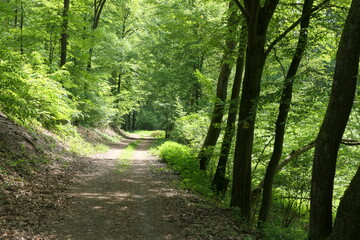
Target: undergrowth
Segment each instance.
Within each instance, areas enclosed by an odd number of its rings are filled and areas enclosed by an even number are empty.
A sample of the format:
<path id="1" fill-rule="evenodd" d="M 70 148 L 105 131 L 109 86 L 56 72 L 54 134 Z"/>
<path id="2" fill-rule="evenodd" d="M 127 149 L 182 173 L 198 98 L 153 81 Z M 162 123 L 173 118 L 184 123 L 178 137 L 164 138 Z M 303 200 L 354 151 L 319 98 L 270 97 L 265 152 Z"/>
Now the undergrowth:
<path id="1" fill-rule="evenodd" d="M 211 184 L 204 171 L 199 170 L 198 163 L 195 152 L 189 147 L 175 142 L 167 141 L 155 149 L 154 152 L 157 155 L 168 164 L 174 170 L 179 173 L 182 179 L 180 185 L 184 188 L 195 191 L 207 197 L 212 197 Z"/>
<path id="2" fill-rule="evenodd" d="M 158 139 L 164 139 L 165 137 L 165 133 L 166 135 L 165 131 L 159 130 L 154 131 L 142 130 L 138 130 L 140 131 L 135 131 L 133 132 L 141 137 L 150 137 Z"/>
<path id="3" fill-rule="evenodd" d="M 58 125 L 54 131 L 58 136 L 60 141 L 62 142 L 69 147 L 70 152 L 81 155 L 85 155 L 86 156 L 96 153 L 101 152 L 105 152 L 109 149 L 106 145 L 102 144 L 98 144 L 94 145 L 84 140 L 84 138 L 80 135 L 75 126 L 71 125 L 72 124 L 68 124 L 66 125 Z M 102 137 L 105 139 L 104 135 L 106 134 L 102 132 Z M 112 137 L 108 137 L 108 139 L 110 138 Z"/>

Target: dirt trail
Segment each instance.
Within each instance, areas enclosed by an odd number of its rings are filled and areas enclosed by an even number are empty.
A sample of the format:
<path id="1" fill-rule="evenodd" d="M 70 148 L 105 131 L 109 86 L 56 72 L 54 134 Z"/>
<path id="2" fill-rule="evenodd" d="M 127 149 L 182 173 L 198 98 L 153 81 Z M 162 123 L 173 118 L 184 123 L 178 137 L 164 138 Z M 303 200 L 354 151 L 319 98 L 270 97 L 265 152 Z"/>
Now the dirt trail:
<path id="1" fill-rule="evenodd" d="M 72 190 L 73 194 L 73 201 L 69 208 L 60 213 L 63 220 L 55 229 L 55 239 L 72 239 L 77 240 L 84 239 L 88 240 L 93 239 L 186 239 L 183 230 L 176 221 L 171 220 L 174 214 L 172 204 L 167 204 L 174 195 L 178 194 L 176 190 L 172 188 L 162 180 L 158 178 L 157 169 L 161 168 L 161 164 L 148 154 L 148 149 L 153 140 L 143 139 L 138 145 L 132 156 L 132 160 L 129 166 L 119 166 L 119 159 L 125 147 L 134 140 L 125 140 L 105 154 L 99 154 L 95 156 L 96 167 L 92 173 L 81 176 L 76 188 Z"/>

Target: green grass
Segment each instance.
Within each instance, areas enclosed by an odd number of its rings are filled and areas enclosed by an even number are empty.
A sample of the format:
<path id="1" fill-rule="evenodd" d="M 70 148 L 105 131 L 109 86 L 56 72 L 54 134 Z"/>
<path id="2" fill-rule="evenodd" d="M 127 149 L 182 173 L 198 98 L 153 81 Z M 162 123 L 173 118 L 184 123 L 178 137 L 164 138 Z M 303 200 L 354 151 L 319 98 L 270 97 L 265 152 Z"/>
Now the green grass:
<path id="1" fill-rule="evenodd" d="M 55 130 L 54 131 L 57 135 L 60 141 L 64 143 L 69 147 L 69 151 L 76 154 L 86 156 L 88 156 L 92 154 L 101 152 L 105 152 L 109 150 L 109 147 L 104 144 L 98 144 L 94 145 L 88 142 L 80 135 L 75 126 L 74 126 L 70 124 L 65 124 L 67 125 L 57 125 Z"/>
<path id="2" fill-rule="evenodd" d="M 121 137 L 119 136 L 112 136 L 98 129 L 93 130 L 98 134 L 101 138 L 110 143 L 118 143 L 121 139 Z"/>
<path id="3" fill-rule="evenodd" d="M 130 143 L 124 150 L 117 160 L 116 165 L 116 172 L 119 173 L 125 172 L 129 170 L 134 152 L 141 141 L 142 140 L 137 140 L 135 141 Z"/>
<path id="4" fill-rule="evenodd" d="M 140 131 L 135 131 L 132 133 L 139 135 L 141 137 L 151 137 L 159 139 L 161 139 L 165 138 L 165 131 L 161 130 L 152 131 L 142 130 L 138 130 Z"/>

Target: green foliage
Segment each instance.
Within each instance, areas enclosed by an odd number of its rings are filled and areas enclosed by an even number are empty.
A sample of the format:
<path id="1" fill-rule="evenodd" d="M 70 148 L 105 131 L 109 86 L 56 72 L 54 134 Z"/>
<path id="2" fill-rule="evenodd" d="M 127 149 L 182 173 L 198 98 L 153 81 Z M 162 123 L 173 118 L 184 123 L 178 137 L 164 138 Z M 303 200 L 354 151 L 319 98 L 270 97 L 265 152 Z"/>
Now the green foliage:
<path id="1" fill-rule="evenodd" d="M 134 131 L 135 134 L 140 136 L 141 137 L 152 137 L 156 139 L 164 139 L 165 137 L 165 133 L 166 135 L 165 131 L 160 130 L 154 131 L 140 130 L 136 130 L 138 131 Z"/>
<path id="2" fill-rule="evenodd" d="M 118 125 L 126 123 L 131 115 L 137 129 L 151 130 L 160 129 L 169 133 L 172 140 L 181 143 L 167 142 L 159 147 L 158 152 L 183 177 L 182 186 L 207 194 L 210 193 L 209 177 L 199 170 L 194 150 L 202 144 L 209 124 L 208 119 L 214 99 L 217 78 L 226 36 L 226 1 L 200 1 L 170 0 L 166 1 L 124 0 L 107 1 L 100 19 L 99 27 L 95 30 L 91 28 L 93 16 L 93 1 L 71 1 L 69 20 L 68 56 L 66 65 L 59 69 L 62 1 L 52 0 L 20 1 L 0 1 L 0 110 L 14 119 L 29 125 L 39 124 L 55 131 L 72 152 L 90 154 L 98 150 L 107 150 L 106 146 L 87 143 L 79 134 L 72 123 L 85 126 L 105 126 L 111 123 Z M 350 1 L 335 0 L 332 4 L 337 6 L 319 11 L 311 20 L 309 31 L 309 43 L 294 83 L 293 100 L 289 114 L 282 157 L 314 140 L 325 113 L 335 62 L 335 53 L 343 23 Z M 253 149 L 253 185 L 261 181 L 271 154 L 282 84 L 297 42 L 299 28 L 295 28 L 270 52 L 262 78 Z M 309 195 L 312 159 L 313 153 L 309 151 L 285 167 L 275 178 L 274 187 L 275 220 L 284 221 L 276 215 L 283 215 L 290 203 L 282 201 L 284 197 L 305 198 Z M 358 147 L 342 146 L 339 152 L 338 163 L 334 190 L 336 204 L 340 199 L 359 163 Z M 301 15 L 300 5 L 285 1 L 278 6 L 268 32 L 268 40 L 273 40 Z M 268 226 L 266 233 L 269 239 L 300 239 L 304 236 L 297 230 L 291 231 L 275 224 Z M 359 139 L 359 98 L 358 94 L 344 137 L 350 139 Z M 220 137 L 207 173 L 211 175 L 214 171 L 221 141 Z M 18 158 L 12 163 L 13 167 L 27 167 L 30 163 Z M 97 131 L 107 141 L 115 143 L 118 139 Z M 233 159 L 230 155 L 227 174 L 231 178 Z M 153 132 L 153 137 L 164 137 L 165 132 Z M 301 222 L 305 217 L 299 217 L 293 222 Z"/>
<path id="3" fill-rule="evenodd" d="M 110 143 L 120 143 L 118 142 L 122 139 L 121 138 L 120 136 L 112 136 L 98 129 L 93 130 L 103 139 L 107 142 Z"/>
<path id="4" fill-rule="evenodd" d="M 290 228 L 285 228 L 281 226 L 274 224 L 275 225 L 269 224 L 267 224 L 264 229 L 265 237 L 266 240 L 299 240 L 306 239 L 307 234 L 305 230 L 302 230 L 298 228 L 288 227 Z"/>
<path id="5" fill-rule="evenodd" d="M 171 137 L 174 141 L 188 145 L 195 149 L 200 147 L 204 138 L 206 134 L 209 120 L 207 116 L 204 113 L 200 112 L 198 113 L 194 113 L 184 116 L 180 117 L 176 119 L 174 129 L 171 133 Z"/>
<path id="6" fill-rule="evenodd" d="M 22 174 L 32 174 L 34 169 L 36 169 L 38 166 L 49 162 L 49 159 L 45 157 L 41 157 L 43 158 L 20 158 L 12 159 L 6 162 L 5 164 L 9 166 L 9 167 Z M 1 168 L 0 170 L 1 172 Z"/>
<path id="7" fill-rule="evenodd" d="M 57 135 L 58 133 L 59 139 L 59 140 L 63 142 L 65 146 L 67 146 L 70 152 L 72 152 L 79 155 L 86 156 L 93 154 L 97 152 L 104 152 L 108 150 L 109 149 L 106 145 L 98 144 L 94 145 L 88 142 L 83 138 L 81 136 L 77 130 L 76 127 L 70 124 L 65 124 L 67 125 L 56 125 L 54 130 Z"/>
<path id="8" fill-rule="evenodd" d="M 41 63 L 42 59 L 34 52 L 29 60 L 32 64 L 23 62 L 23 57 L 15 54 L 11 55 L 2 51 L 0 55 L 3 55 L 0 61 L 0 76 L 1 80 L 0 85 L 2 92 L 0 96 L 0 109 L 9 115 L 17 118 L 23 120 L 31 118 L 38 121 L 47 127 L 51 127 L 58 123 L 65 122 L 70 122 L 78 113 L 75 102 L 70 99 L 71 94 L 62 87 L 60 83 L 56 81 L 60 73 L 47 74 L 46 70 L 46 66 Z"/>
<path id="9" fill-rule="evenodd" d="M 203 171 L 200 171 L 198 165 L 198 161 L 195 154 L 190 147 L 173 142 L 168 141 L 157 147 L 156 152 L 160 158 L 167 162 L 171 168 L 178 172 L 182 178 L 181 185 L 184 188 L 196 191 L 203 195 L 208 196 L 212 195 L 211 189 L 211 185 L 209 180 Z"/>

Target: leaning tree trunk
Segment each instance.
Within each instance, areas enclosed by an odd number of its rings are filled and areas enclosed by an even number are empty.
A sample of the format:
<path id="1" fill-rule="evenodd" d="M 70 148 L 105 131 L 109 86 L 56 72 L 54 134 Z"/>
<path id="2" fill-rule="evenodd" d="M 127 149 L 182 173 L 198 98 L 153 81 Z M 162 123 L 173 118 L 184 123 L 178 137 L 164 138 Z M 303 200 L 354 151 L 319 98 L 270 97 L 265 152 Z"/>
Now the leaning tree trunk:
<path id="1" fill-rule="evenodd" d="M 240 104 L 238 124 L 236 144 L 235 149 L 233 173 L 233 179 L 231 201 L 231 206 L 235 207 L 239 207 L 242 214 L 246 219 L 250 219 L 251 179 L 251 159 L 256 115 L 257 103 L 260 92 L 260 84 L 265 61 L 267 56 L 264 48 L 266 41 L 267 30 L 269 23 L 278 4 L 278 0 L 267 0 L 262 8 L 259 0 L 246 0 L 245 5 L 248 22 L 248 39 L 246 55 L 245 73 L 242 90 L 242 94 Z"/>
<path id="2" fill-rule="evenodd" d="M 358 239 L 360 235 L 360 216 L 359 212 L 360 208 L 360 166 L 357 172 L 343 196 L 337 211 L 333 232 L 331 235 L 330 240 L 351 240 Z"/>
<path id="3" fill-rule="evenodd" d="M 313 166 L 311 192 L 310 221 L 309 238 L 315 240 L 323 240 L 328 239 L 332 231 L 332 204 L 334 177 L 336 168 L 336 163 L 338 151 L 342 136 L 350 114 L 353 103 L 356 90 L 360 50 L 360 46 L 359 42 L 360 36 L 360 0 L 353 0 L 344 27 L 338 49 L 333 84 L 330 99 L 326 114 L 318 135 L 316 143 Z"/>
<path id="4" fill-rule="evenodd" d="M 282 154 L 286 123 L 292 99 L 293 85 L 294 80 L 307 44 L 308 34 L 307 28 L 308 29 L 310 20 L 310 16 L 308 13 L 312 8 L 314 0 L 305 0 L 302 13 L 303 20 L 301 22 L 301 27 L 297 46 L 289 69 L 284 81 L 284 85 L 280 102 L 279 111 L 276 123 L 275 138 L 273 152 L 269 163 L 266 170 L 263 189 L 262 201 L 259 214 L 258 224 L 260 228 L 267 220 L 269 213 L 272 197 L 272 186 L 277 167 L 281 158 Z"/>
<path id="5" fill-rule="evenodd" d="M 206 170 L 210 159 L 213 153 L 213 149 L 217 141 L 220 134 L 221 128 L 219 125 L 221 125 L 224 113 L 225 103 L 227 95 L 227 89 L 229 77 L 231 73 L 234 51 L 236 47 L 236 43 L 234 37 L 236 30 L 238 24 L 237 13 L 234 9 L 234 4 L 232 0 L 231 0 L 229 4 L 229 9 L 230 15 L 228 20 L 228 24 L 229 34 L 227 37 L 226 46 L 224 57 L 222 63 L 220 73 L 218 79 L 216 93 L 216 98 L 209 128 L 204 142 L 199 152 L 198 157 L 200 164 L 200 170 Z"/>
<path id="6" fill-rule="evenodd" d="M 236 67 L 236 71 L 233 85 L 230 105 L 229 107 L 227 123 L 221 148 L 220 155 L 217 167 L 212 184 L 216 192 L 225 195 L 229 181 L 225 176 L 226 174 L 226 168 L 232 143 L 233 137 L 235 133 L 235 125 L 238 109 L 240 89 L 241 87 L 242 79 L 244 64 L 244 54 L 246 46 L 246 26 L 244 25 L 241 32 L 239 48 L 239 55 L 237 59 Z"/>
<path id="7" fill-rule="evenodd" d="M 70 0 L 64 0 L 64 5 L 62 17 L 63 17 L 62 27 L 61 38 L 60 44 L 61 44 L 60 63 L 60 67 L 64 66 L 66 64 L 67 56 L 68 35 L 68 24 L 69 26 L 68 14 L 70 6 Z"/>

